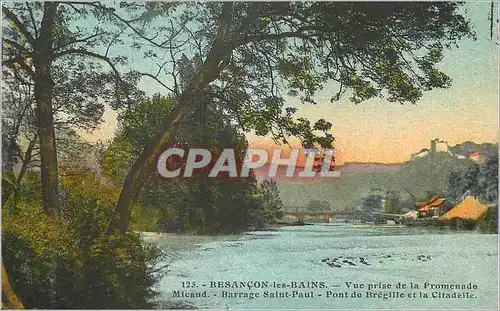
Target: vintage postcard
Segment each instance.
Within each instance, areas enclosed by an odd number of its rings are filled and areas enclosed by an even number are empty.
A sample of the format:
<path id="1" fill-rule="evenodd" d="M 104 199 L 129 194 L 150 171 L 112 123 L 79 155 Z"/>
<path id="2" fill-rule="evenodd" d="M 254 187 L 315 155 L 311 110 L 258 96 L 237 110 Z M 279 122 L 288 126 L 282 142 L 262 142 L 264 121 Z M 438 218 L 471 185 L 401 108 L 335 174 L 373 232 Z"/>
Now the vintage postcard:
<path id="1" fill-rule="evenodd" d="M 2 0 L 1 151 L 2 156 L 1 219 L 2 307 L 6 309 L 298 309 L 499 310 L 498 169 L 499 109 L 499 1 L 391 2 L 237 2 L 67 1 L 51 2 Z"/>

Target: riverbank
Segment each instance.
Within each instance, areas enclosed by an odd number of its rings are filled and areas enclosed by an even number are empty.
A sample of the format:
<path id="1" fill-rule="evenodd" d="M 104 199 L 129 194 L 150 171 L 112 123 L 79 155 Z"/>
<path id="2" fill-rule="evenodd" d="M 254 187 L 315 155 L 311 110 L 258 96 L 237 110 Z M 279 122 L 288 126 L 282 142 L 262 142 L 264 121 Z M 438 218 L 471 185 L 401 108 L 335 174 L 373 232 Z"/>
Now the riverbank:
<path id="1" fill-rule="evenodd" d="M 351 225 L 341 226 L 319 224 L 306 226 L 284 226 L 272 231 L 255 231 L 236 236 L 207 237 L 204 241 L 192 236 L 171 235 L 179 247 L 175 252 L 177 258 L 170 263 L 169 270 L 159 284 L 161 295 L 158 299 L 164 307 L 168 303 L 187 303 L 196 308 L 239 309 L 299 308 L 330 309 L 360 308 L 409 309 L 420 308 L 443 309 L 469 308 L 480 309 L 496 307 L 497 287 L 497 248 L 498 236 L 467 231 L 452 231 L 435 228 L 358 226 Z M 451 299 L 445 301 L 433 299 L 422 300 L 332 299 L 261 299 L 225 298 L 213 295 L 203 299 L 174 298 L 172 292 L 182 290 L 182 282 L 194 281 L 201 285 L 220 280 L 225 281 L 275 281 L 284 283 L 294 281 L 316 281 L 342 285 L 346 282 L 381 282 L 386 283 L 409 282 L 454 283 L 458 284 L 472 282 L 478 286 L 477 299 L 459 301 Z M 218 295 L 221 290 L 207 288 L 208 293 Z"/>

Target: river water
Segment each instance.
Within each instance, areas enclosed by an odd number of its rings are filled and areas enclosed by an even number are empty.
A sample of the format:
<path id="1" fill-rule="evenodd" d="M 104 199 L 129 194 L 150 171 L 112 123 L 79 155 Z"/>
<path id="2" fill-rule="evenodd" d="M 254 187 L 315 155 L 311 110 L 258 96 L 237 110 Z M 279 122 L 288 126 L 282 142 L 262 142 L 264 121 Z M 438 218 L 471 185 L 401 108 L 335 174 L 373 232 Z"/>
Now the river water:
<path id="1" fill-rule="evenodd" d="M 189 305 L 197 308 L 238 309 L 305 308 L 310 309 L 333 308 L 346 309 L 377 308 L 418 309 L 426 308 L 451 309 L 463 308 L 482 309 L 498 309 L 498 235 L 416 228 L 365 227 L 352 225 L 324 225 L 282 227 L 272 231 L 257 231 L 235 236 L 198 237 L 178 235 L 148 237 L 168 252 L 169 256 L 163 264 L 169 264 L 168 271 L 159 283 L 160 301 L 163 306 L 176 305 Z M 250 281 L 262 288 L 219 288 L 218 281 Z M 300 282 L 323 282 L 324 288 L 292 288 Z M 175 291 L 183 291 L 187 293 L 206 293 L 207 297 L 191 298 L 175 297 Z M 462 285 L 475 288 L 443 289 L 443 284 Z M 296 297 L 282 298 L 268 297 L 286 291 Z M 445 297 L 433 297 L 433 295 L 449 295 L 453 293 L 469 298 Z M 364 288 L 352 289 L 353 283 L 363 283 Z M 248 293 L 258 293 L 260 297 L 249 299 Z M 287 286 L 283 289 L 274 287 L 273 282 Z M 311 293 L 312 297 L 306 298 L 298 293 Z M 430 284 L 436 284 L 437 288 L 430 288 Z M 232 294 L 242 297 L 227 297 Z M 346 286 L 351 281 L 351 287 Z"/>

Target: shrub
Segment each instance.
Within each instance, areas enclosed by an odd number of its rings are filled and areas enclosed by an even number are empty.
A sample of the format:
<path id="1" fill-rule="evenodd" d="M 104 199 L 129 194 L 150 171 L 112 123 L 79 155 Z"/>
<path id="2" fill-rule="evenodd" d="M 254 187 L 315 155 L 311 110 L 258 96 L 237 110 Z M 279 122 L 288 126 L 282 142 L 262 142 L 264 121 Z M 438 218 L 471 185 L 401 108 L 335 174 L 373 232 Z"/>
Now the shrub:
<path id="1" fill-rule="evenodd" d="M 3 209 L 3 256 L 14 290 L 27 308 L 152 308 L 152 300 L 155 296 L 154 285 L 159 276 L 154 270 L 162 256 L 159 250 L 150 245 L 145 245 L 138 234 L 128 233 L 118 236 L 105 237 L 104 233 L 108 223 L 112 206 L 108 201 L 90 194 L 84 187 L 71 187 L 64 189 L 63 217 L 57 221 L 51 220 L 41 212 L 41 204 L 21 200 L 17 207 L 15 215 Z"/>

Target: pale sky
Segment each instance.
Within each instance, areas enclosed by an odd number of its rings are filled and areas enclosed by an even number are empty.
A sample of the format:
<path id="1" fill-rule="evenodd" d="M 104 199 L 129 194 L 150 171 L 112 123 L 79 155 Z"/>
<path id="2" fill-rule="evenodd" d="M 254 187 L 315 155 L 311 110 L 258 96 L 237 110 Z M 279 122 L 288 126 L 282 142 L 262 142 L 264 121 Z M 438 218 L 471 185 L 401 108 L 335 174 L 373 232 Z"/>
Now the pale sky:
<path id="1" fill-rule="evenodd" d="M 304 116 L 313 122 L 322 117 L 333 124 L 331 132 L 336 139 L 334 144 L 337 163 L 352 162 L 376 162 L 387 163 L 408 161 L 410 154 L 430 146 L 430 139 L 439 138 L 453 145 L 466 141 L 498 143 L 499 61 L 498 28 L 497 23 L 493 40 L 490 40 L 489 25 L 488 19 L 490 2 L 467 3 L 467 14 L 471 19 L 477 33 L 478 41 L 463 40 L 458 49 L 445 51 L 445 59 L 439 67 L 453 79 L 451 88 L 427 92 L 416 105 L 409 104 L 403 105 L 388 102 L 382 99 L 372 99 L 356 105 L 348 101 L 347 96 L 339 101 L 332 104 L 329 100 L 334 93 L 335 88 L 326 86 L 322 93 L 316 97 L 318 105 L 303 105 L 292 99 L 286 104 L 298 108 L 297 116 Z M 91 134 L 84 135 L 87 139 L 94 141 L 112 138 L 116 127 L 116 114 L 108 110 L 103 117 L 105 121 L 100 129 Z M 249 133 L 249 140 L 252 146 L 269 146 L 270 142 Z M 149 80 L 146 89 L 155 89 Z M 165 93 L 158 87 L 159 92 Z"/>

